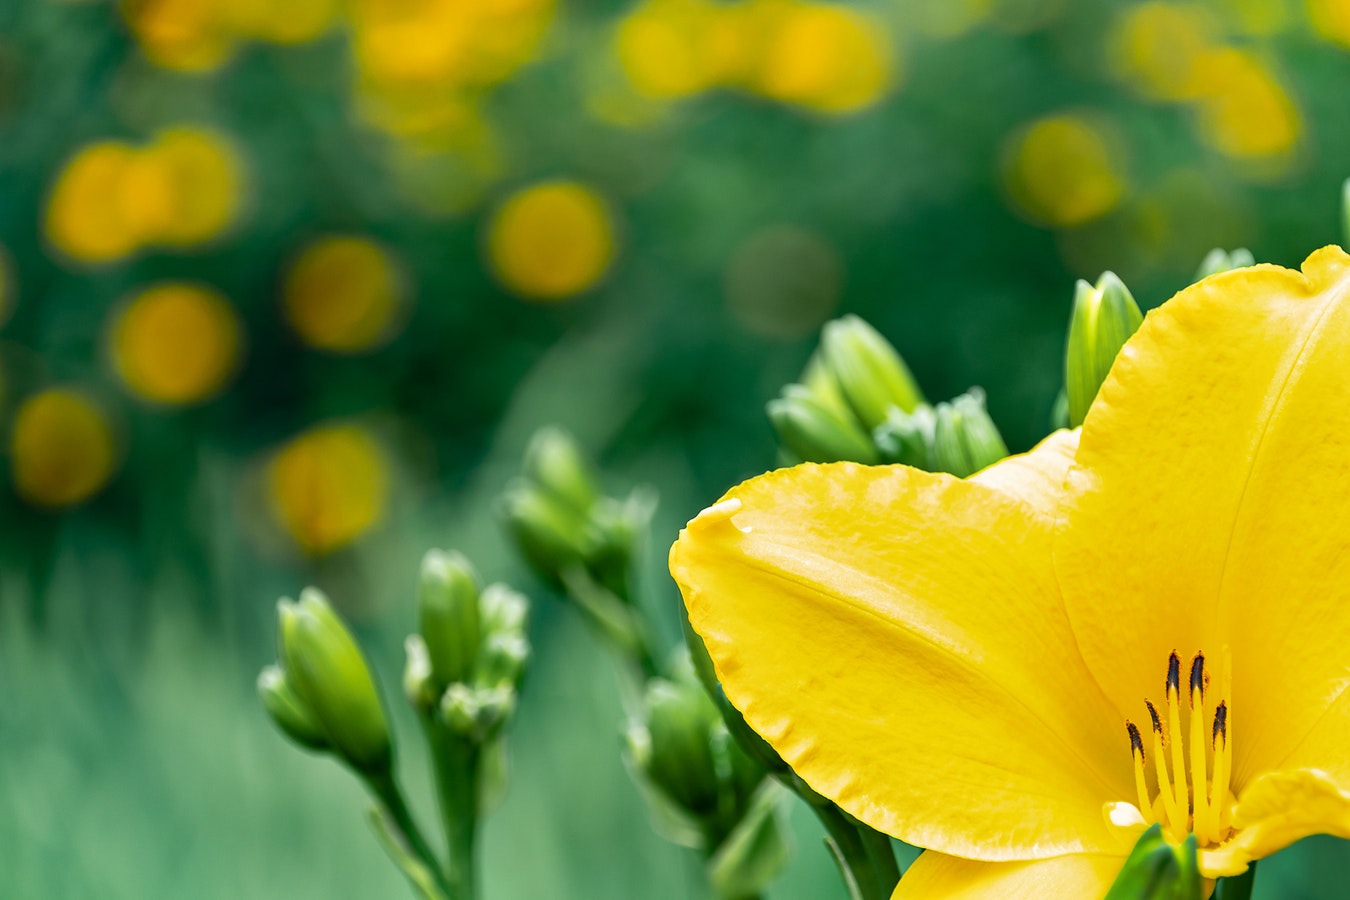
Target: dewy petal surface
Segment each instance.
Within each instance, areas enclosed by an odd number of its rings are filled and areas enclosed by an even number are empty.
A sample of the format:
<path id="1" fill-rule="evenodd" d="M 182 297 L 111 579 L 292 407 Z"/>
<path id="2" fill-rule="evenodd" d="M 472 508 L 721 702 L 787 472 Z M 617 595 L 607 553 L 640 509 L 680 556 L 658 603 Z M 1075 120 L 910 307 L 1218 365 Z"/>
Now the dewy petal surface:
<path id="1" fill-rule="evenodd" d="M 1055 550 L 1055 565 L 1073 626 L 1087 663 L 1124 715 L 1137 715 L 1142 697 L 1162 698 L 1161 664 L 1175 648 L 1184 656 L 1232 646 L 1235 785 L 1281 765 L 1320 723 L 1332 731 L 1315 742 L 1334 758 L 1304 762 L 1341 773 L 1350 756 L 1350 716 L 1328 713 L 1350 682 L 1350 318 L 1350 258 L 1338 248 L 1325 248 L 1309 257 L 1301 272 L 1266 266 L 1223 273 L 1185 290 L 1151 314 L 1117 359 L 1083 428 L 1075 465 L 1069 475 Z"/>
<path id="2" fill-rule="evenodd" d="M 846 463 L 779 470 L 744 483 L 692 521 L 671 551 L 671 569 L 684 594 L 692 623 L 705 640 L 727 694 L 749 721 L 812 787 L 870 825 L 916 844 L 982 860 L 1036 858 L 1086 850 L 1122 851 L 1100 816 L 1104 799 L 1131 796 L 1130 763 L 1124 728 L 1081 662 L 1049 565 L 1051 517 L 989 484 L 899 467 L 868 467 Z"/>
<path id="3" fill-rule="evenodd" d="M 1045 900 L 1052 898 L 1067 900 L 1098 900 L 1106 895 L 1123 866 L 1124 856 L 1077 854 L 1038 860 L 1014 862 L 995 862 L 973 861 L 926 851 L 907 869 L 891 900 Z"/>

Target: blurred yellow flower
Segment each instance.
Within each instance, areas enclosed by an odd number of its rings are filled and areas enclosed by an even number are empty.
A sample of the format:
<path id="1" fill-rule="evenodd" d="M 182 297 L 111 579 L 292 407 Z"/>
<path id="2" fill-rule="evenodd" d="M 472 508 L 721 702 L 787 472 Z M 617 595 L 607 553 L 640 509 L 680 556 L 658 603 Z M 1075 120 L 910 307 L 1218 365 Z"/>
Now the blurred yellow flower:
<path id="1" fill-rule="evenodd" d="M 1112 34 L 1114 65 L 1118 75 L 1145 95 L 1157 100 L 1180 101 L 1195 97 L 1200 88 L 1196 69 L 1199 59 L 1213 48 L 1215 24 L 1205 10 L 1193 4 L 1148 2 L 1129 7 L 1118 22 Z"/>
<path id="2" fill-rule="evenodd" d="M 238 211 L 243 176 L 236 156 L 227 142 L 211 131 L 192 127 L 177 127 L 160 132 L 143 150 L 121 141 L 100 141 L 82 148 L 63 168 L 52 191 L 46 214 L 46 232 L 52 244 L 72 259 L 87 263 L 106 263 L 129 255 L 144 245 L 159 243 L 174 246 L 190 246 L 216 237 L 232 223 Z"/>
<path id="3" fill-rule="evenodd" d="M 222 296 L 207 287 L 184 283 L 168 283 L 149 288 L 130 301 L 118 314 L 110 330 L 110 355 L 115 371 L 130 390 L 150 402 L 172 405 L 193 404 L 211 397 L 219 391 L 238 367 L 242 342 L 239 324 L 233 309 Z"/>
<path id="4" fill-rule="evenodd" d="M 123 0 L 120 5 L 122 14 L 143 52 L 150 61 L 162 67 L 189 72 L 204 72 L 218 67 L 231 57 L 235 48 L 234 37 L 221 21 L 219 0 Z"/>
<path id="5" fill-rule="evenodd" d="M 122 181 L 136 156 L 133 146 L 119 141 L 105 141 L 90 144 L 83 148 L 65 165 L 52 191 L 46 212 L 45 229 L 48 240 L 63 253 L 81 262 L 94 263 L 108 262 L 128 255 L 136 249 L 140 238 L 128 220 L 120 197 Z"/>
<path id="6" fill-rule="evenodd" d="M 1216 148 L 1229 156 L 1248 159 L 1284 156 L 1294 149 L 1300 139 L 1302 127 L 1298 111 L 1293 101 L 1266 65 L 1250 53 L 1232 47 L 1205 54 L 1198 66 L 1199 95 L 1198 108 L 1201 133 Z"/>
<path id="7" fill-rule="evenodd" d="M 1350 3 L 1345 0 L 1307 0 L 1307 11 L 1315 31 L 1324 39 L 1350 48 Z"/>
<path id="8" fill-rule="evenodd" d="M 1014 136 L 1007 155 L 1005 179 L 1011 198 L 1020 211 L 1038 222 L 1058 227 L 1076 226 L 1104 215 L 1118 204 L 1124 192 L 1122 175 L 1105 137 L 1083 116 L 1062 113 L 1037 120 Z"/>
<path id="9" fill-rule="evenodd" d="M 716 86 L 720 72 L 714 52 L 718 46 L 710 40 L 721 11 L 730 7 L 716 6 L 708 0 L 647 0 L 619 22 L 614 37 L 615 52 L 622 68 L 636 90 L 646 96 L 663 99 L 684 97 Z"/>
<path id="10" fill-rule="evenodd" d="M 27 398 L 17 411 L 11 436 L 12 475 L 16 491 L 26 502 L 45 507 L 64 507 L 80 503 L 102 488 L 113 473 L 115 454 L 113 431 L 104 413 L 83 395 L 68 389 L 48 389 Z"/>
<path id="11" fill-rule="evenodd" d="M 279 44 L 299 44 L 318 39 L 333 26 L 339 13 L 337 0 L 288 0 L 284 4 L 269 0 L 226 0 L 220 3 L 220 17 L 236 34 Z"/>
<path id="12" fill-rule="evenodd" d="M 754 84 L 765 96 L 828 113 L 849 113 L 875 103 L 889 86 L 895 74 L 893 46 L 882 22 L 844 6 L 816 3 L 792 3 L 767 36 L 759 71 Z"/>
<path id="13" fill-rule="evenodd" d="M 535 184 L 511 196 L 495 211 L 488 225 L 487 248 L 490 266 L 500 282 L 512 292 L 529 299 L 553 301 L 569 298 L 590 289 L 606 274 L 616 252 L 616 233 L 604 200 L 592 189 L 575 181 L 557 180 Z"/>
<path id="14" fill-rule="evenodd" d="M 321 425 L 291 440 L 277 452 L 268 465 L 267 478 L 272 510 L 280 523 L 306 553 L 317 556 L 327 554 L 348 545 L 372 528 L 385 515 L 389 490 L 388 466 L 383 451 L 368 431 L 355 425 Z"/>
<path id="15" fill-rule="evenodd" d="M 283 301 L 287 320 L 305 342 L 319 349 L 343 353 L 366 351 L 382 344 L 392 337 L 401 321 L 404 303 L 403 279 L 389 254 L 378 244 L 366 238 L 351 236 L 330 236 L 319 239 L 305 248 L 290 268 L 284 284 Z"/>

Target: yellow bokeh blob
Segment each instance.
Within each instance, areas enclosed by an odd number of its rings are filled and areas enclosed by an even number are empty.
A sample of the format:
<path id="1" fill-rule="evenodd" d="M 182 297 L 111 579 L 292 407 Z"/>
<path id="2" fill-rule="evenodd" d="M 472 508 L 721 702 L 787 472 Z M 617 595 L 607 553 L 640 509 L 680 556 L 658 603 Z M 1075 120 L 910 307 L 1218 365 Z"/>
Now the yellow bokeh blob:
<path id="1" fill-rule="evenodd" d="M 221 0 L 123 0 L 120 6 L 124 18 L 146 57 L 152 62 L 162 67 L 186 72 L 203 72 L 217 68 L 231 57 L 235 49 L 235 38 L 221 20 Z"/>
<path id="2" fill-rule="evenodd" d="M 127 256 L 146 245 L 158 243 L 178 247 L 193 246 L 218 236 L 233 222 L 238 210 L 242 184 L 241 166 L 227 141 L 209 130 L 181 126 L 160 132 L 144 150 L 120 141 L 100 141 L 82 148 L 63 168 L 50 195 L 44 228 L 51 243 L 67 256 L 84 263 L 107 263 Z"/>
<path id="3" fill-rule="evenodd" d="M 112 428 L 105 415 L 89 399 L 74 391 L 63 389 L 48 389 L 30 397 L 19 407 L 13 425 L 11 439 L 12 475 L 16 491 L 25 500 L 35 505 L 53 508 L 75 505 L 90 497 L 104 486 L 112 474 L 116 455 Z"/>
<path id="4" fill-rule="evenodd" d="M 117 141 L 105 141 L 91 144 L 81 149 L 66 165 L 59 176 L 50 196 L 45 219 L 45 231 L 50 242 L 63 253 L 81 262 L 104 263 L 123 257 L 136 250 L 140 239 L 136 226 L 127 219 L 121 198 L 122 184 L 136 157 L 136 151 L 131 145 Z"/>
<path id="5" fill-rule="evenodd" d="M 1058 227 L 1076 226 L 1100 217 L 1116 207 L 1124 192 L 1122 176 L 1106 139 L 1086 118 L 1077 115 L 1065 114 L 1046 117 L 1033 123 L 1014 136 L 1007 155 L 1005 177 L 1010 196 L 1021 211 L 1035 221 Z"/>
<path id="6" fill-rule="evenodd" d="M 615 31 L 614 46 L 620 65 L 635 89 L 647 97 L 670 99 L 688 96 L 715 86 L 721 73 L 717 56 L 718 44 L 709 38 L 726 32 L 716 28 L 721 8 L 705 0 L 649 0 L 622 20 Z"/>
<path id="7" fill-rule="evenodd" d="M 1302 126 L 1299 113 L 1292 99 L 1263 63 L 1250 53 L 1232 47 L 1207 54 L 1199 64 L 1199 120 L 1202 135 L 1217 149 L 1232 157 L 1246 159 L 1268 159 L 1282 157 L 1294 149 L 1301 136 Z"/>
<path id="8" fill-rule="evenodd" d="M 321 425 L 293 439 L 274 455 L 266 471 L 271 507 L 278 520 L 304 551 L 315 556 L 327 554 L 350 544 L 374 526 L 385 514 L 389 491 L 388 465 L 379 444 L 367 431 L 354 425 Z"/>
<path id="9" fill-rule="evenodd" d="M 1307 10 L 1309 18 L 1316 32 L 1324 39 L 1350 48 L 1350 3 L 1345 0 L 1307 0 Z"/>
<path id="10" fill-rule="evenodd" d="M 1195 97 L 1200 89 L 1197 68 L 1198 61 L 1212 49 L 1214 25 L 1204 10 L 1194 5 L 1163 2 L 1147 2 L 1128 8 L 1113 32 L 1115 67 L 1119 75 L 1146 96 L 1165 101 L 1182 101 Z"/>
<path id="11" fill-rule="evenodd" d="M 243 178 L 239 161 L 230 144 L 220 135 L 204 129 L 179 127 L 161 131 L 142 153 L 142 158 L 159 173 L 165 185 L 169 215 L 156 223 L 149 239 L 176 246 L 189 246 L 207 241 L 221 234 L 233 221 L 237 213 Z"/>
<path id="12" fill-rule="evenodd" d="M 590 289 L 605 275 L 614 258 L 616 247 L 615 229 L 605 202 L 593 189 L 573 181 L 557 180 L 532 185 L 507 199 L 496 211 L 488 224 L 487 249 L 490 266 L 501 284 L 524 298 L 548 301 L 564 300 Z"/>
<path id="13" fill-rule="evenodd" d="M 847 7 L 826 4 L 804 3 L 791 5 L 767 37 L 756 86 L 768 97 L 829 113 L 849 113 L 875 103 L 889 86 L 894 74 L 893 47 L 882 23 Z"/>
<path id="14" fill-rule="evenodd" d="M 288 0 L 284 3 L 278 3 L 273 0 L 227 0 L 221 4 L 220 17 L 238 35 L 285 45 L 299 44 L 318 39 L 334 25 L 339 12 L 337 0 Z"/>
<path id="15" fill-rule="evenodd" d="M 354 236 L 331 236 L 317 240 L 303 250 L 288 272 L 283 289 L 283 299 L 287 320 L 305 342 L 317 348 L 334 352 L 353 353 L 375 348 L 392 337 L 401 321 L 404 303 L 403 279 L 389 254 L 378 244 L 368 239 Z"/>
<path id="16" fill-rule="evenodd" d="M 146 400 L 167 405 L 191 404 L 210 398 L 222 388 L 238 366 L 241 350 L 241 331 L 236 315 L 227 301 L 214 290 L 188 283 L 169 283 L 152 287 L 132 299 L 115 318 L 110 333 L 110 354 L 115 371 L 130 390 Z"/>

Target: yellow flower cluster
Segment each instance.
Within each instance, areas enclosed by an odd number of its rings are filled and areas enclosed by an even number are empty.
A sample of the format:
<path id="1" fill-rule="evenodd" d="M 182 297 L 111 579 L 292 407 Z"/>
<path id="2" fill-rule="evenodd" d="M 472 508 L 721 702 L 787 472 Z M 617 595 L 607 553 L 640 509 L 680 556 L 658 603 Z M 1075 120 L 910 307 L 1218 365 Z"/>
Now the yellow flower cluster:
<path id="1" fill-rule="evenodd" d="M 84 263 L 104 263 L 123 258 L 148 245 L 187 247 L 206 242 L 222 233 L 236 219 L 243 178 L 240 162 L 230 145 L 219 135 L 199 128 L 179 127 L 162 131 L 143 149 L 121 141 L 101 141 L 84 146 L 65 164 L 50 194 L 45 221 L 46 236 L 53 246 L 69 257 Z"/>
<path id="2" fill-rule="evenodd" d="M 519 191 L 500 205 L 487 225 L 487 258 L 494 275 L 507 288 L 523 298 L 554 303 L 574 296 L 592 288 L 605 275 L 615 255 L 616 239 L 610 214 L 604 200 L 589 187 L 573 181 L 556 180 L 539 183 Z"/>
<path id="3" fill-rule="evenodd" d="M 875 103 L 897 79 L 895 42 L 881 21 L 848 6 L 804 0 L 741 0 L 729 4 L 707 0 L 644 0 L 617 25 L 613 49 L 635 91 L 654 100 L 673 100 L 724 87 L 741 89 L 770 99 L 824 113 L 841 114 L 856 111 Z"/>
<path id="4" fill-rule="evenodd" d="M 215 69 L 229 60 L 241 42 L 262 41 L 287 45 L 307 42 L 322 36 L 336 22 L 339 0 L 288 0 L 284 4 L 265 0 L 124 0 L 121 6 L 123 16 L 145 55 L 155 64 L 180 71 L 201 72 Z"/>
<path id="5" fill-rule="evenodd" d="M 1148 2 L 1131 7 L 1120 20 L 1114 34 L 1114 64 L 1118 75 L 1142 94 L 1157 101 L 1183 104 L 1193 109 L 1200 134 L 1215 149 L 1239 160 L 1278 161 L 1296 148 L 1302 133 L 1301 117 L 1295 103 L 1268 64 L 1252 50 L 1226 45 L 1217 35 L 1217 26 L 1202 7 L 1188 3 Z"/>

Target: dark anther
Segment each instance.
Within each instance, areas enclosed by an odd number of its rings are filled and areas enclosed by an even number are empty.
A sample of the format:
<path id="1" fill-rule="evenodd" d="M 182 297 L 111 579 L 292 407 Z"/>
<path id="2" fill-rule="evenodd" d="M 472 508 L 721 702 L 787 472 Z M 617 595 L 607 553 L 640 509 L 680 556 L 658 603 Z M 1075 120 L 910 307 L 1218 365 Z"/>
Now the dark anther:
<path id="1" fill-rule="evenodd" d="M 1166 687 L 1170 697 L 1172 692 L 1179 692 L 1180 659 L 1175 650 L 1171 654 L 1169 660 Z"/>
<path id="2" fill-rule="evenodd" d="M 1141 735 L 1138 728 L 1131 722 L 1127 720 L 1126 725 L 1129 735 L 1131 744 L 1132 752 L 1138 754 L 1141 762 L 1144 760 L 1144 750 Z"/>
<path id="3" fill-rule="evenodd" d="M 1193 697 L 1198 690 L 1203 701 L 1206 680 L 1204 668 L 1204 657 L 1203 653 L 1197 653 L 1191 665 L 1190 680 L 1190 688 Z"/>
<path id="4" fill-rule="evenodd" d="M 1154 731 L 1162 736 L 1163 728 L 1158 713 L 1151 701 L 1145 700 L 1146 705 L 1152 720 L 1152 726 Z"/>
<path id="5" fill-rule="evenodd" d="M 1227 740 L 1226 731 L 1226 726 L 1227 712 L 1226 701 L 1221 701 L 1216 708 L 1212 733 L 1212 745 L 1216 747 L 1219 736 L 1222 735 L 1225 741 Z"/>

